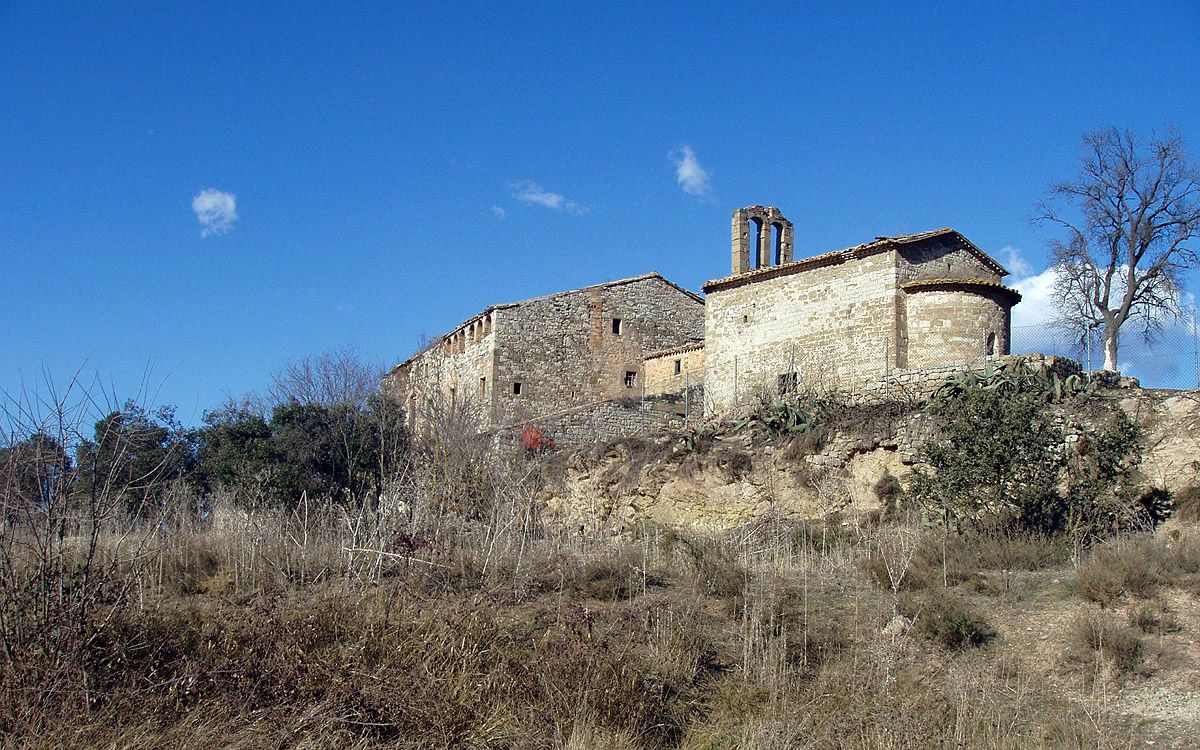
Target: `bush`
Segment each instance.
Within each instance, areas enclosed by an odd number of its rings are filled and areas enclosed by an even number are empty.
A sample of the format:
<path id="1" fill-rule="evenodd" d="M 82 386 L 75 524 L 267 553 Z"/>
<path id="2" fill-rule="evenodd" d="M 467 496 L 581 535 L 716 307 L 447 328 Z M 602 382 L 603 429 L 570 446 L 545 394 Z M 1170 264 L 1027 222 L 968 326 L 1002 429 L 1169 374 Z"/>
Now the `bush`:
<path id="1" fill-rule="evenodd" d="M 934 590 L 934 592 L 908 605 L 911 617 L 915 620 L 917 631 L 930 640 L 946 648 L 954 650 L 985 645 L 997 636 L 996 631 L 979 613 L 959 597 L 944 590 Z"/>
<path id="2" fill-rule="evenodd" d="M 1091 613 L 1077 619 L 1074 623 L 1071 634 L 1071 644 L 1076 654 L 1093 658 L 1105 657 L 1119 673 L 1132 672 L 1139 666 L 1143 651 L 1143 644 L 1137 632 L 1131 628 L 1121 625 L 1102 613 Z"/>
<path id="3" fill-rule="evenodd" d="M 1170 576 L 1164 561 L 1169 559 L 1162 544 L 1149 537 L 1139 537 L 1127 542 L 1100 546 L 1090 550 L 1077 567 L 1077 583 L 1080 593 L 1087 599 L 1105 607 L 1123 595 L 1145 598 L 1153 597 Z"/>
<path id="4" fill-rule="evenodd" d="M 1182 625 L 1163 601 L 1155 601 L 1140 604 L 1129 611 L 1128 618 L 1130 626 L 1143 633 L 1148 634 L 1160 635 L 1177 632 L 1181 629 Z"/>
<path id="5" fill-rule="evenodd" d="M 1174 517 L 1182 521 L 1189 522 L 1200 521 L 1200 485 L 1191 485 L 1176 494 L 1174 498 Z"/>
<path id="6" fill-rule="evenodd" d="M 1064 462 L 1061 452 L 1054 449 L 1063 443 L 1063 433 L 1051 420 L 1041 399 L 1034 395 L 970 388 L 944 401 L 937 412 L 942 428 L 942 441 L 931 441 L 924 450 L 927 468 L 916 472 L 913 488 L 914 498 L 955 525 L 987 523 L 1002 519 L 1024 529 L 1054 531 L 1064 528 L 1067 515 L 1065 504 L 1057 493 L 1058 478 Z"/>

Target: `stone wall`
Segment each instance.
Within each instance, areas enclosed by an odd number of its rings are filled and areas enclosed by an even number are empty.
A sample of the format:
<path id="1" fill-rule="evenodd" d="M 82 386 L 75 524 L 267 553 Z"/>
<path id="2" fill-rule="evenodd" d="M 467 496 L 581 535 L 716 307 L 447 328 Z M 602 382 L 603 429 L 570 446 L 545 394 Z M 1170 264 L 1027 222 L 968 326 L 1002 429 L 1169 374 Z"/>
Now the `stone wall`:
<path id="1" fill-rule="evenodd" d="M 654 275 L 526 301 L 506 311 L 506 324 L 497 343 L 496 369 L 497 395 L 495 406 L 496 420 L 501 423 L 515 422 L 601 400 L 640 396 L 644 385 L 643 360 L 648 352 L 678 346 L 703 336 L 703 301 Z M 516 393 L 515 383 L 520 383 L 521 394 Z"/>
<path id="2" fill-rule="evenodd" d="M 905 368 L 925 368 L 970 361 L 993 355 L 1009 354 L 1010 305 L 996 295 L 988 293 L 983 289 L 925 287 L 907 288 L 905 296 L 906 337 L 901 345 L 901 356 L 897 364 Z"/>
<path id="3" fill-rule="evenodd" d="M 706 389 L 712 409 L 717 413 L 726 413 L 761 390 L 778 393 L 781 378 L 793 372 L 803 384 L 843 387 L 873 381 L 895 365 L 895 346 L 898 312 L 898 268 L 894 250 L 828 264 L 785 275 L 770 276 L 711 290 L 707 298 L 705 346 Z"/>
<path id="4" fill-rule="evenodd" d="M 657 396 L 665 394 L 680 394 L 692 387 L 703 384 L 705 375 L 705 355 L 703 343 L 695 343 L 672 349 L 654 353 L 646 357 L 644 364 L 646 396 Z"/>
<path id="5" fill-rule="evenodd" d="M 559 446 L 579 446 L 607 442 L 620 438 L 656 434 L 666 431 L 683 429 L 688 423 L 684 399 L 669 397 L 653 399 L 624 399 L 598 402 L 543 415 L 531 420 L 543 436 L 550 438 Z M 514 423 L 498 429 L 501 435 L 511 441 L 518 441 L 525 423 Z M 692 396 L 697 404 L 703 403 L 702 388 Z M 699 419 L 702 415 L 701 407 L 697 405 L 695 418 Z"/>
<path id="6" fill-rule="evenodd" d="M 922 279 L 971 278 L 999 282 L 1003 278 L 998 268 L 965 249 L 957 236 L 949 235 L 899 247 L 897 259 L 901 283 Z"/>
<path id="7" fill-rule="evenodd" d="M 417 429 L 432 409 L 469 403 L 480 415 L 483 427 L 491 422 L 490 411 L 495 383 L 497 331 L 504 328 L 504 310 L 493 308 L 461 325 L 454 331 L 434 341 L 428 348 L 393 368 L 383 379 L 382 391 L 385 396 L 403 403 L 409 424 Z"/>
<path id="8" fill-rule="evenodd" d="M 893 370 L 885 376 L 869 383 L 863 384 L 847 394 L 847 402 L 852 405 L 867 405 L 903 401 L 915 404 L 925 403 L 951 377 L 967 371 L 982 371 L 989 366 L 1014 365 L 1023 363 L 1036 373 L 1055 374 L 1062 378 L 1080 374 L 1082 370 L 1079 362 L 1068 358 L 1035 354 L 1017 356 L 1013 355 L 990 357 L 982 357 L 959 363 L 921 368 L 907 368 Z"/>

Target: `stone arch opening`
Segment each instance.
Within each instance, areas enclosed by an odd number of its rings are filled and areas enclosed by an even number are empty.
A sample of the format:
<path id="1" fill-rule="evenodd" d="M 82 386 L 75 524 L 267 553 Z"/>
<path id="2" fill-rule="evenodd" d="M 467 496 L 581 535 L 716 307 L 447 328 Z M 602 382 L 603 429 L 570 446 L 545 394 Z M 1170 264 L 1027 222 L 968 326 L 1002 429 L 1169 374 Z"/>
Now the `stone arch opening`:
<path id="1" fill-rule="evenodd" d="M 755 205 L 738 209 L 733 213 L 732 236 L 732 273 L 736 274 L 791 262 L 793 254 L 793 225 L 777 208 Z"/>

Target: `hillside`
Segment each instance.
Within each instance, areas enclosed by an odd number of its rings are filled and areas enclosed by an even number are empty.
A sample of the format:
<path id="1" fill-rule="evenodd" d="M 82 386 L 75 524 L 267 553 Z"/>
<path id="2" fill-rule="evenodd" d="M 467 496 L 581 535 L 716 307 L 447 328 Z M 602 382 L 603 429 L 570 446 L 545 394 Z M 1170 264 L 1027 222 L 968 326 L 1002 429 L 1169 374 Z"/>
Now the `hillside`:
<path id="1" fill-rule="evenodd" d="M 109 516 L 94 523 L 94 536 L 44 536 L 37 525 L 6 524 L 1 728 L 11 746 L 49 747 L 660 748 L 1191 748 L 1200 711 L 1200 510 L 1190 432 L 1197 411 L 1190 395 L 1103 388 L 1054 397 L 1023 384 L 1008 393 L 973 383 L 935 404 L 851 407 L 833 400 L 773 404 L 726 423 L 702 425 L 690 432 L 561 452 L 529 453 L 458 434 L 414 450 L 386 500 L 357 504 L 304 497 L 291 507 L 247 507 L 233 493 L 218 497 L 208 513 L 149 526 Z M 959 496 L 940 494 L 966 462 L 993 461 L 1042 436 L 1041 451 L 1000 463 L 1002 493 L 962 484 Z"/>

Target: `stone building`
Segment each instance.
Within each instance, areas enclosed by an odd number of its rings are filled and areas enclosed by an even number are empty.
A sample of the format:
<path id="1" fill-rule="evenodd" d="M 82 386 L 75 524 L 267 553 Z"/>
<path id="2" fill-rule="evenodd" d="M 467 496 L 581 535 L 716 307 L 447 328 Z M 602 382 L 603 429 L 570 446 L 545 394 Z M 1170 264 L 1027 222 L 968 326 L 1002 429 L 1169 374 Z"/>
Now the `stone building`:
<path id="1" fill-rule="evenodd" d="M 484 428 L 534 421 L 554 434 L 602 439 L 672 423 L 675 416 L 725 414 L 764 395 L 772 397 L 809 387 L 867 391 L 892 380 L 907 383 L 924 372 L 941 379 L 949 367 L 966 367 L 1009 352 L 1011 309 L 1021 296 L 1000 282 L 1008 271 L 953 228 L 877 239 L 851 247 L 794 261 L 794 227 L 777 208 L 755 205 L 733 213 L 731 275 L 704 284 L 705 299 L 654 273 L 488 308 L 387 373 L 384 392 L 407 403 L 411 422 L 432 402 L 477 404 Z"/>
<path id="2" fill-rule="evenodd" d="M 703 298 L 672 283 L 656 272 L 521 301 L 489 307 L 387 373 L 383 383 L 384 393 L 405 403 L 410 423 L 419 425 L 423 414 L 434 404 L 467 404 L 477 412 L 484 428 L 508 425 L 593 404 L 641 397 L 644 389 L 644 360 L 647 353 L 700 341 L 704 328 Z"/>
<path id="3" fill-rule="evenodd" d="M 724 413 L 762 392 L 776 394 L 810 386 L 852 390 L 903 371 L 969 363 L 979 358 L 1009 354 L 1010 312 L 1020 295 L 1000 282 L 1008 272 L 996 261 L 952 228 L 894 237 L 878 237 L 869 243 L 792 261 L 792 225 L 775 209 L 756 206 L 734 212 L 732 240 L 732 274 L 706 283 L 704 379 L 708 412 Z"/>

